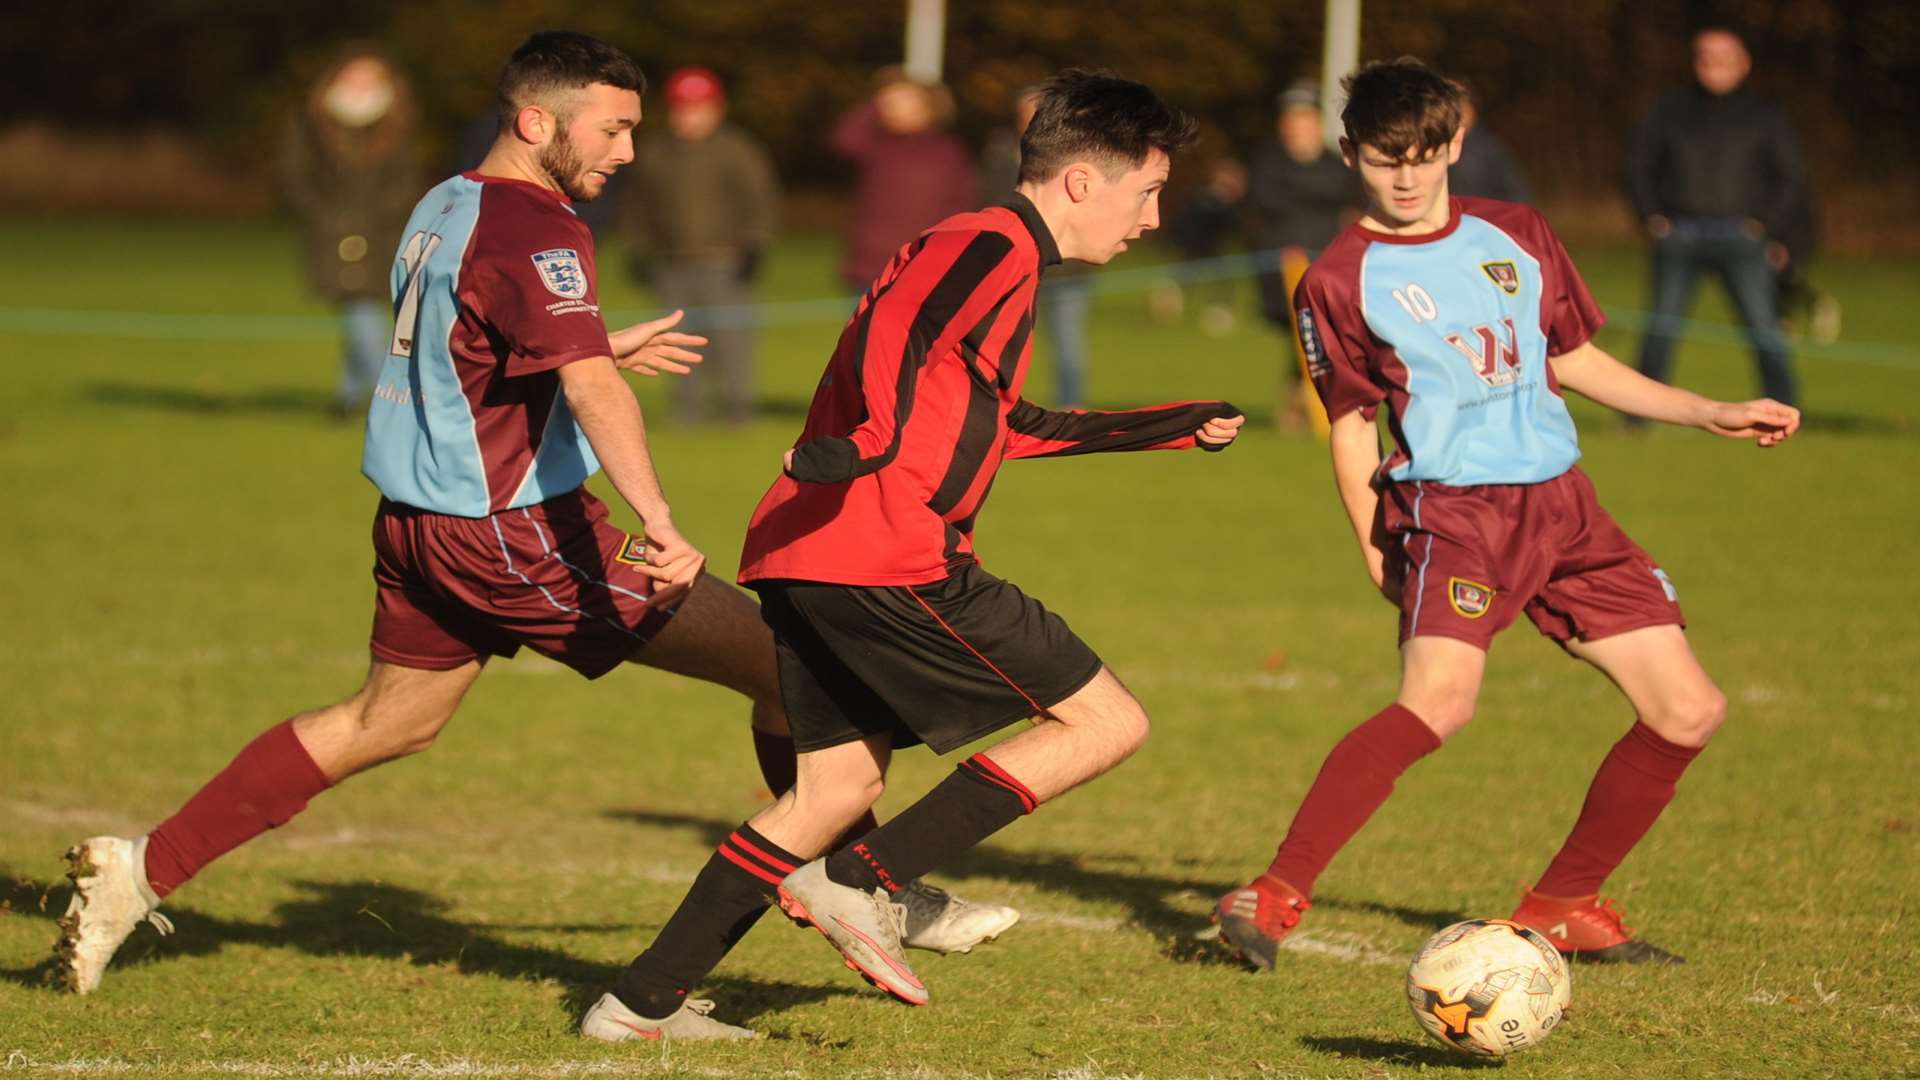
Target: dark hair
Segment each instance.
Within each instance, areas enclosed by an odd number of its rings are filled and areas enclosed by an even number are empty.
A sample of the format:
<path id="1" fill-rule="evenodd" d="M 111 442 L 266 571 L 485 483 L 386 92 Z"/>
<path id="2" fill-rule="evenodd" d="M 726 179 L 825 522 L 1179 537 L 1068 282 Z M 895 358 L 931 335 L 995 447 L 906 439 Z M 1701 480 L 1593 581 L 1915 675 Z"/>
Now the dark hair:
<path id="1" fill-rule="evenodd" d="M 1020 182 L 1046 180 L 1078 159 L 1098 163 L 1109 176 L 1141 166 L 1156 147 L 1169 155 L 1192 142 L 1197 125 L 1184 112 L 1168 104 L 1146 86 L 1099 70 L 1071 69 L 1054 76 L 1038 86 L 1038 104 L 1032 121 L 1021 136 Z"/>
<path id="2" fill-rule="evenodd" d="M 1448 145 L 1461 125 L 1463 104 L 1469 97 L 1464 86 L 1431 70 L 1416 58 L 1405 56 L 1394 60 L 1370 62 L 1341 82 L 1349 98 L 1341 114 L 1347 140 L 1357 148 L 1364 144 L 1394 159 L 1424 158 Z"/>
<path id="3" fill-rule="evenodd" d="M 563 108 L 555 108 L 554 98 L 599 83 L 644 94 L 647 79 L 635 61 L 620 49 L 587 35 L 569 31 L 547 30 L 534 33 L 513 51 L 498 80 L 496 94 L 502 130 L 509 128 L 520 108 L 538 102 L 561 116 Z"/>

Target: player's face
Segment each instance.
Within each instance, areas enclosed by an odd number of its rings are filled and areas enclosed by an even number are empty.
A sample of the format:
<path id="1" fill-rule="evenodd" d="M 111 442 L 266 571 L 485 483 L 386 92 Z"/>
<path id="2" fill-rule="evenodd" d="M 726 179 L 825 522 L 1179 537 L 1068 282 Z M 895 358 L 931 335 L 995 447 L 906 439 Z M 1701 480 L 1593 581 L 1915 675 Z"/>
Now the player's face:
<path id="1" fill-rule="evenodd" d="M 1343 157 L 1359 178 L 1367 199 L 1369 223 L 1394 232 L 1420 232 L 1437 230 L 1446 224 L 1449 212 L 1446 202 L 1448 166 L 1458 161 L 1463 132 L 1457 132 L 1448 144 L 1419 157 L 1411 154 L 1396 159 L 1368 143 L 1356 147 L 1344 137 L 1341 142 Z"/>
<path id="2" fill-rule="evenodd" d="M 1161 149 L 1153 148 L 1142 165 L 1110 179 L 1097 168 L 1088 168 L 1087 197 L 1081 202 L 1077 232 L 1080 242 L 1075 257 L 1091 263 L 1104 264 L 1126 249 L 1127 243 L 1147 231 L 1158 228 L 1160 222 L 1158 200 L 1170 174 L 1170 158 Z"/>
<path id="3" fill-rule="evenodd" d="M 641 119 L 639 94 L 597 82 L 583 90 L 568 121 L 556 130 L 554 138 L 541 149 L 540 162 L 563 193 L 576 202 L 592 201 L 602 193 L 607 182 L 616 169 L 631 162 L 634 156 L 632 132 Z"/>

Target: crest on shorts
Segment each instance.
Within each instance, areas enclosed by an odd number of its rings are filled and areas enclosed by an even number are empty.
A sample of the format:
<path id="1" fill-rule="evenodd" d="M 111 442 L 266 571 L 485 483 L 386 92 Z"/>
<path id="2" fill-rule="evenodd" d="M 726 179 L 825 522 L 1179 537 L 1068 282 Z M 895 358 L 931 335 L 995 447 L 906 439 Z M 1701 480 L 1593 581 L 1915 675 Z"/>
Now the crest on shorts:
<path id="1" fill-rule="evenodd" d="M 575 249 L 559 248 L 535 253 L 531 257 L 543 283 L 550 292 L 567 299 L 583 299 L 587 292 L 587 283 L 578 253 Z"/>
<path id="2" fill-rule="evenodd" d="M 1515 264 L 1511 261 L 1482 263 L 1482 269 L 1493 282 L 1508 294 L 1517 294 L 1520 288 L 1520 279 Z"/>
<path id="3" fill-rule="evenodd" d="M 647 545 L 645 536 L 636 536 L 629 534 L 621 549 L 615 556 L 616 561 L 629 565 L 642 565 L 647 563 Z"/>
<path id="4" fill-rule="evenodd" d="M 1452 576 L 1449 581 L 1449 600 L 1454 610 L 1465 618 L 1476 619 L 1484 615 L 1490 608 L 1495 591 L 1488 586 Z"/>

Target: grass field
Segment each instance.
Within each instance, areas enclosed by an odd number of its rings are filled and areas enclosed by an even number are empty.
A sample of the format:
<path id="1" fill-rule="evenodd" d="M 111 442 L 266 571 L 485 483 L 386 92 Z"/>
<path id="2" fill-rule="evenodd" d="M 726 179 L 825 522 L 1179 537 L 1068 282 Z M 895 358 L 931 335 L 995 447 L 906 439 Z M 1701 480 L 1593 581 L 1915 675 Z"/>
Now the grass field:
<path id="1" fill-rule="evenodd" d="M 0 1072 L 318 1075 L 1397 1076 L 1478 1068 L 1420 1035 L 1398 989 L 1406 957 L 1441 924 L 1506 911 L 1562 840 L 1595 764 L 1632 716 L 1606 682 L 1521 626 L 1499 640 L 1477 723 L 1420 767 L 1322 880 L 1314 912 L 1277 973 L 1255 978 L 1188 940 L 1217 894 L 1261 868 L 1328 746 L 1393 693 L 1393 616 L 1366 585 L 1316 443 L 1266 432 L 1276 345 L 1257 325 L 1218 339 L 1148 322 L 1137 293 L 1103 297 L 1093 334 L 1097 405 L 1225 395 L 1257 415 L 1241 445 L 1225 455 L 1124 455 L 1008 467 L 977 534 L 989 565 L 1062 611 L 1144 699 L 1157 724 L 1146 750 L 1115 774 L 1019 823 L 938 877 L 966 894 L 1019 905 L 1027 920 L 996 945 L 921 967 L 936 1002 L 920 1011 L 896 1006 L 845 972 L 816 936 L 768 918 L 704 988 L 724 1016 L 772 1035 L 756 1045 L 606 1047 L 573 1035 L 580 1012 L 659 927 L 717 838 L 762 799 L 738 699 L 634 668 L 590 684 L 537 657 L 494 665 L 433 751 L 355 779 L 290 824 L 220 861 L 167 903 L 179 934 L 136 933 L 95 997 L 62 997 L 41 982 L 66 892 L 60 852 L 77 837 L 150 828 L 265 725 L 350 692 L 365 669 L 371 489 L 357 474 L 360 430 L 321 417 L 335 365 L 285 232 L 263 226 L 1 223 L 0 460 L 7 500 L 0 642 Z M 1576 968 L 1570 1021 L 1546 1047 L 1503 1066 L 1514 1077 L 1887 1076 L 1920 1072 L 1920 638 L 1913 533 L 1920 520 L 1920 337 L 1911 324 L 1920 268 L 1833 263 L 1819 276 L 1847 305 L 1842 346 L 1801 360 L 1810 420 L 1801 438 L 1770 454 L 1678 430 L 1631 439 L 1582 406 L 1586 463 L 1611 511 L 1668 567 L 1683 593 L 1696 649 L 1732 699 L 1731 719 L 1660 824 L 1609 883 L 1637 928 L 1693 961 L 1675 970 Z M 792 434 L 837 327 L 813 323 L 769 331 L 762 356 L 768 417 L 743 430 L 657 430 L 654 444 L 682 529 L 730 573 L 746 518 Z M 1684 349 L 1679 376 L 1706 392 L 1745 396 L 1753 378 L 1744 348 L 1709 343 Z M 797 240 L 773 260 L 770 294 L 799 299 L 827 292 L 831 247 Z M 1643 291 L 1635 252 L 1577 252 L 1604 304 L 1637 307 Z M 951 767 L 921 750 L 901 755 L 883 811 L 897 810 Z M 615 313 L 639 317 L 645 300 L 610 271 L 603 297 Z M 56 314 L 79 310 L 254 318 L 181 323 Z M 1630 357 L 1633 339 L 1610 329 L 1601 343 Z"/>

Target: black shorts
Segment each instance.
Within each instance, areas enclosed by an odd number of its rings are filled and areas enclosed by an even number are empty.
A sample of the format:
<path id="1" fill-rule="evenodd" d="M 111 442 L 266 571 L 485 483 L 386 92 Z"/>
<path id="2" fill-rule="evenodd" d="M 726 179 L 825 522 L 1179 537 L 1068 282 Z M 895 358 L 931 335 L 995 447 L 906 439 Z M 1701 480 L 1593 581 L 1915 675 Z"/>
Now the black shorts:
<path id="1" fill-rule="evenodd" d="M 1042 714 L 1089 683 L 1103 666 L 1098 656 L 1058 617 L 1014 586 L 970 564 L 940 582 L 910 586 L 857 586 L 783 580 L 750 583 L 760 596 L 762 616 L 774 633 L 782 695 L 796 749 L 805 752 L 890 732 L 895 747 L 923 743 L 943 754 L 1017 721 Z"/>

